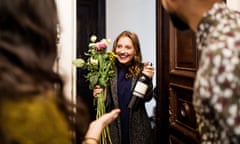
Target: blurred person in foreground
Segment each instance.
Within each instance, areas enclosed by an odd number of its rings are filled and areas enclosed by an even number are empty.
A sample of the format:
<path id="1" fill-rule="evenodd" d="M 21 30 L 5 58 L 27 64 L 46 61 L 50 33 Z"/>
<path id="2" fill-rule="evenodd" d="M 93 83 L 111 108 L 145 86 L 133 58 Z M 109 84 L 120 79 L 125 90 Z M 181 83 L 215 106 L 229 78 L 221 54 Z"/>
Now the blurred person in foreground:
<path id="1" fill-rule="evenodd" d="M 200 60 L 194 87 L 193 104 L 196 112 L 198 128 L 202 144 L 240 144 L 240 138 L 240 73 L 240 13 L 230 10 L 222 0 L 162 0 L 163 7 L 169 14 L 173 24 L 177 29 L 184 30 L 190 28 L 196 33 L 196 37 L 197 47 L 201 54 Z"/>
<path id="2" fill-rule="evenodd" d="M 57 26 L 59 23 L 57 13 L 57 8 L 54 0 L 0 0 L 0 144 L 69 144 L 73 143 L 73 139 L 72 130 L 77 129 L 82 139 L 82 143 L 97 144 L 101 133 L 102 129 L 116 118 L 120 111 L 116 109 L 102 116 L 101 118 L 90 123 L 88 113 L 85 106 L 81 103 L 78 105 L 74 105 L 69 102 L 65 98 L 63 91 L 64 87 L 64 83 L 61 76 L 52 69 L 57 55 Z M 72 112 L 73 107 L 77 108 L 77 112 Z"/>

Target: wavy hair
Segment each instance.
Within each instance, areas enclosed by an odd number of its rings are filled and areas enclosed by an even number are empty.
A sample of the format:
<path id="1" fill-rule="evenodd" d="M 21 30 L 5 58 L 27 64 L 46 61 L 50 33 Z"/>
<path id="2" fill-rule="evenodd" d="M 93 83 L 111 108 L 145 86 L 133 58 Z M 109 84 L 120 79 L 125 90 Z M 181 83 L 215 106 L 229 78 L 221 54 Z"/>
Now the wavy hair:
<path id="1" fill-rule="evenodd" d="M 139 38 L 138 37 L 136 33 L 132 32 L 126 30 L 126 31 L 121 32 L 117 37 L 115 40 L 113 44 L 113 48 L 112 50 L 115 54 L 116 52 L 116 50 L 118 42 L 121 37 L 128 37 L 132 42 L 133 46 L 135 50 L 135 55 L 131 62 L 131 64 L 128 68 L 128 72 L 126 74 L 126 78 L 131 78 L 131 77 L 135 78 L 139 75 L 141 67 L 142 57 L 141 51 Z M 116 60 L 117 65 L 119 65 L 120 64 L 118 60 Z"/>

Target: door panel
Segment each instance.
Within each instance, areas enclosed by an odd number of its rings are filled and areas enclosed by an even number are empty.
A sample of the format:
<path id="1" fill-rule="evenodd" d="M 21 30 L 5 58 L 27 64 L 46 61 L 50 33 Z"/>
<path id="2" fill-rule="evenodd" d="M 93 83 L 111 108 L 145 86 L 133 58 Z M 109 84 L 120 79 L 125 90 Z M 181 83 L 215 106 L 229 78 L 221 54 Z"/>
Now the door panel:
<path id="1" fill-rule="evenodd" d="M 189 141 L 196 141 L 197 144 L 198 138 L 196 120 L 195 114 L 192 103 L 193 83 L 195 75 L 197 68 L 197 51 L 195 45 L 195 37 L 193 32 L 189 30 L 187 31 L 179 31 L 174 28 L 170 23 L 170 27 L 169 41 L 170 51 L 169 55 L 170 63 L 169 78 L 170 76 L 169 87 L 169 120 L 171 132 L 170 130 L 170 136 L 173 135 L 177 138 L 177 135 L 172 134 L 172 131 L 177 131 L 183 134 L 186 140 L 189 139 Z M 171 143 L 171 138 L 170 141 Z"/>
<path id="2" fill-rule="evenodd" d="M 178 131 L 184 134 L 184 136 L 197 142 L 198 138 L 196 128 L 196 120 L 195 115 L 192 104 L 193 83 L 194 79 L 196 70 L 196 51 L 192 41 L 191 33 L 190 31 L 182 33 L 174 31 L 170 31 L 170 58 L 169 56 L 170 62 L 170 71 L 169 78 L 170 76 L 169 87 L 169 120 L 171 132 L 170 130 L 170 136 L 172 135 L 172 131 Z M 173 136 L 177 138 L 177 135 Z"/>
<path id="3" fill-rule="evenodd" d="M 157 0 L 157 58 L 157 81 L 158 95 L 156 115 L 156 125 L 164 129 L 156 128 L 156 143 L 163 140 L 157 136 L 161 137 L 164 132 L 168 134 L 167 139 L 163 139 L 165 143 L 176 144 L 195 144 L 199 143 L 199 136 L 197 131 L 197 127 L 195 114 L 192 103 L 193 86 L 198 64 L 198 57 L 199 53 L 196 48 L 195 37 L 194 33 L 190 30 L 186 31 L 179 31 L 174 28 L 169 20 L 168 16 L 161 6 L 161 1 Z M 168 109 L 168 114 L 164 113 L 163 109 Z M 161 122 L 168 125 L 166 126 L 162 126 Z"/>

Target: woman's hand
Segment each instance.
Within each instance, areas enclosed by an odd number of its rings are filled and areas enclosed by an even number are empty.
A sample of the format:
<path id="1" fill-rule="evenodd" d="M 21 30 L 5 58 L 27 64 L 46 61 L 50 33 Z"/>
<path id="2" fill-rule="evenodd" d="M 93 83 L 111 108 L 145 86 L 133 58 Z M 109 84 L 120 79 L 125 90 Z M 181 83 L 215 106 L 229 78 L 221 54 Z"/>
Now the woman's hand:
<path id="1" fill-rule="evenodd" d="M 149 77 L 149 78 L 153 78 L 154 74 L 154 67 L 148 62 L 144 62 L 144 65 L 142 73 Z"/>
<path id="2" fill-rule="evenodd" d="M 96 85 L 94 89 L 93 90 L 93 96 L 96 97 L 97 97 L 97 93 L 98 95 L 101 91 L 102 92 L 103 89 L 99 86 L 101 85 Z"/>
<path id="3" fill-rule="evenodd" d="M 96 95 L 103 91 L 103 88 L 100 87 L 100 85 L 96 85 L 94 89 L 93 90 L 93 96 L 96 97 L 98 96 Z M 105 88 L 104 95 L 104 102 L 106 99 L 106 90 Z"/>
<path id="4" fill-rule="evenodd" d="M 117 118 L 120 112 L 120 109 L 115 109 L 110 112 L 103 115 L 98 119 L 90 123 L 89 128 L 85 136 L 85 138 L 84 142 L 86 143 L 91 141 L 95 141 L 96 144 L 97 144 L 99 140 L 103 129 L 109 124 Z"/>

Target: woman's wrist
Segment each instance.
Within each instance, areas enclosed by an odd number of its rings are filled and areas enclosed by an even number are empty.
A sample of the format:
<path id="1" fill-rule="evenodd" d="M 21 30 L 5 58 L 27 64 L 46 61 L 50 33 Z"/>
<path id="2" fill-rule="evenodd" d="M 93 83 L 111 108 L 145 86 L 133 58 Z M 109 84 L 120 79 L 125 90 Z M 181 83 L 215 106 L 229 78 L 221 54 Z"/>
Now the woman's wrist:
<path id="1" fill-rule="evenodd" d="M 98 144 L 99 143 L 98 139 L 91 137 L 85 137 L 82 143 L 83 144 Z"/>

